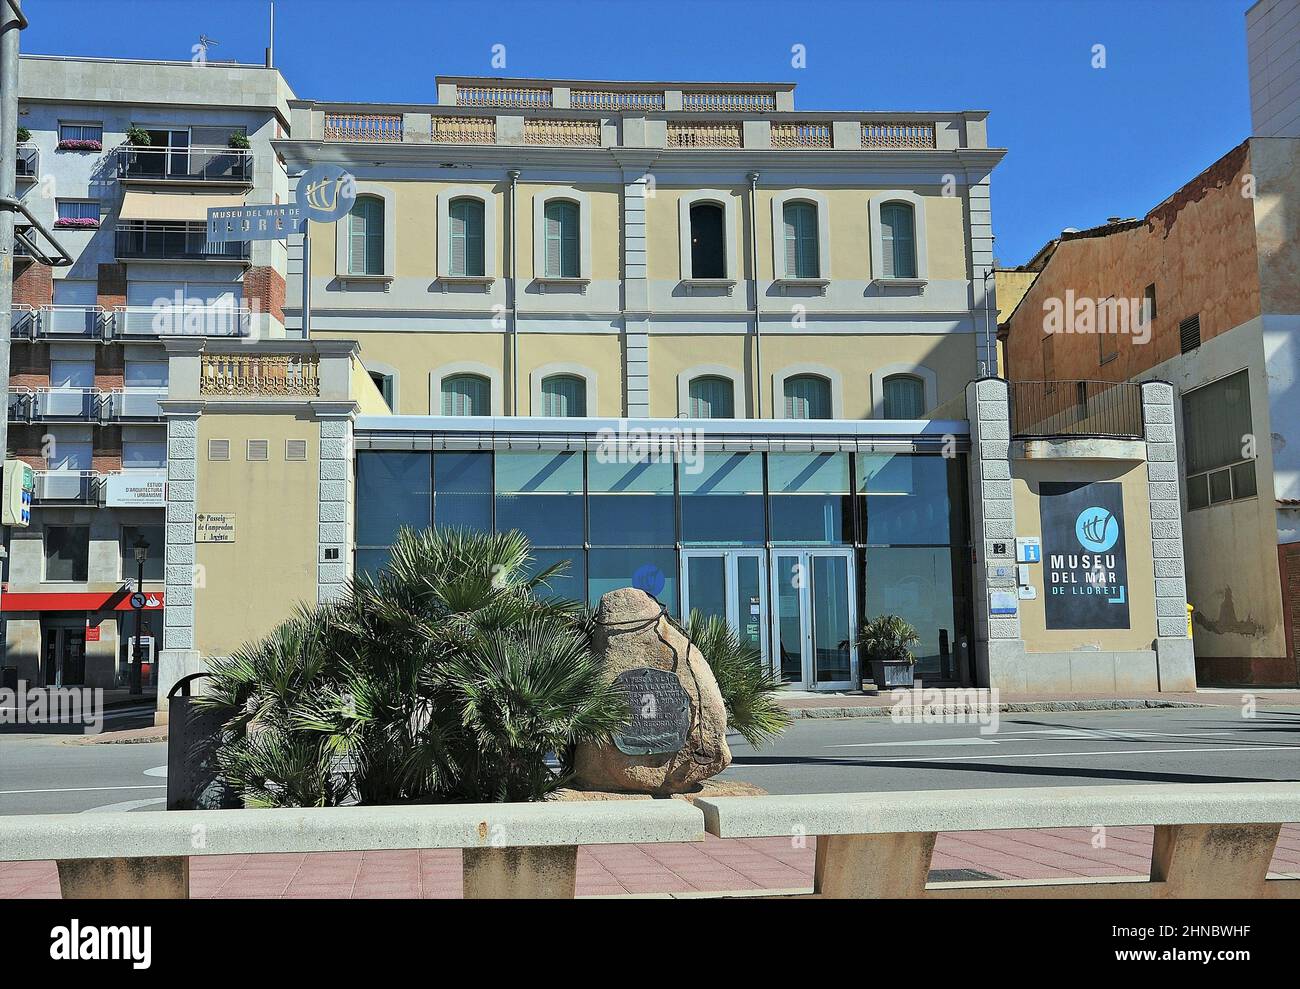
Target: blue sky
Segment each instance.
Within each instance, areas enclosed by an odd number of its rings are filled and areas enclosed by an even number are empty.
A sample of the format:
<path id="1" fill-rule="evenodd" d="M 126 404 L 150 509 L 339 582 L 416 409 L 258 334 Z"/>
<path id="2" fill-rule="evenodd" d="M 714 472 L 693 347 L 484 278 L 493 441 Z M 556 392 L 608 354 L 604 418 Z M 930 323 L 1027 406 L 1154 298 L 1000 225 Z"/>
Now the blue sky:
<path id="1" fill-rule="evenodd" d="M 646 79 L 795 81 L 797 106 L 808 109 L 989 109 L 991 143 L 1010 150 L 994 177 L 993 212 L 998 257 L 1003 264 L 1021 264 L 1061 228 L 1094 226 L 1112 215 L 1140 215 L 1249 135 L 1244 15 L 1250 0 L 749 0 L 589 0 L 582 2 L 518 0 L 278 0 L 276 61 L 300 97 L 434 103 L 436 73 Z M 27 0 L 32 27 L 22 35 L 25 52 L 106 57 L 187 59 L 201 32 L 218 41 L 211 57 L 260 63 L 266 42 L 267 0 Z M 495 44 L 506 45 L 506 69 L 494 70 L 489 61 Z M 791 47 L 806 48 L 806 68 L 791 67 Z M 1106 68 L 1092 68 L 1093 45 L 1105 45 Z"/>

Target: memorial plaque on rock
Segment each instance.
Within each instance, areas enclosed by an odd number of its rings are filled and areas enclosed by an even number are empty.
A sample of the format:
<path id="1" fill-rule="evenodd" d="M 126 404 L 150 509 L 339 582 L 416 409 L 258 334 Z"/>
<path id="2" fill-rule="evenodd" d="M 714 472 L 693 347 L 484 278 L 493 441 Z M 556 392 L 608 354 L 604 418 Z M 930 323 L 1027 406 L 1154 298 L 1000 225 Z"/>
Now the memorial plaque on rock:
<path id="1" fill-rule="evenodd" d="M 675 673 L 655 668 L 641 667 L 623 671 L 615 677 L 613 684 L 627 695 L 630 712 L 630 725 L 626 731 L 614 734 L 613 739 L 617 748 L 626 755 L 646 755 L 676 753 L 685 745 L 690 725 L 690 698 Z"/>

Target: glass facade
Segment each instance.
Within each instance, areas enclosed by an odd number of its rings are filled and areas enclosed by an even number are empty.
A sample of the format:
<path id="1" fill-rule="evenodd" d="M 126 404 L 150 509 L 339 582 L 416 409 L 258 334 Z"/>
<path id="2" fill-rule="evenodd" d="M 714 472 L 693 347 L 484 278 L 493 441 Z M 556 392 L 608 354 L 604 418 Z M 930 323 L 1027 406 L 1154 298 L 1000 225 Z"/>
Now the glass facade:
<path id="1" fill-rule="evenodd" d="M 680 462 L 606 462 L 595 452 L 556 450 L 477 452 L 361 452 L 357 455 L 356 564 L 360 572 L 383 567 L 389 546 L 402 526 L 439 526 L 522 532 L 533 543 L 536 573 L 561 563 L 565 569 L 547 579 L 550 593 L 594 605 L 607 590 L 633 585 L 652 593 L 680 618 L 683 607 L 727 618 L 794 682 L 843 683 L 852 673 L 851 625 L 883 613 L 899 614 L 919 629 L 917 676 L 934 681 L 955 679 L 960 674 L 959 649 L 969 635 L 970 575 L 964 457 L 946 458 L 937 454 L 708 452 Z"/>

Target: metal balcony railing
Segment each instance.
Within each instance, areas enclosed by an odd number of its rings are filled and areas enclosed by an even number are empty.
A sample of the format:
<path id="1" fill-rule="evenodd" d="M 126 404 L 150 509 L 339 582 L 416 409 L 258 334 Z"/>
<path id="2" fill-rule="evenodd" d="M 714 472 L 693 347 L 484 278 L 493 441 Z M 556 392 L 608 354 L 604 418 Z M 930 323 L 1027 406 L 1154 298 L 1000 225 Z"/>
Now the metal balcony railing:
<path id="1" fill-rule="evenodd" d="M 16 150 L 15 173 L 16 178 L 20 181 L 26 180 L 35 181 L 39 175 L 39 149 L 34 145 L 19 145 Z"/>
<path id="2" fill-rule="evenodd" d="M 1010 398 L 1011 432 L 1017 438 L 1079 437 L 1141 439 L 1144 435 L 1140 384 L 1091 380 L 1063 380 L 1059 381 L 1016 381 L 1009 384 Z"/>
<path id="3" fill-rule="evenodd" d="M 18 340 L 34 340 L 37 335 L 39 323 L 39 311 L 30 306 L 19 304 L 13 304 L 11 312 L 11 339 Z"/>
<path id="4" fill-rule="evenodd" d="M 254 156 L 251 150 L 215 147 L 161 148 L 122 146 L 114 151 L 118 180 L 137 181 L 251 185 L 253 181 Z"/>
<path id="5" fill-rule="evenodd" d="M 167 396 L 167 387 L 127 387 L 113 390 L 104 395 L 102 408 L 104 421 L 141 420 L 160 420 L 163 413 L 158 403 Z"/>
<path id="6" fill-rule="evenodd" d="M 52 503 L 86 505 L 99 504 L 102 481 L 101 475 L 93 471 L 70 471 L 52 470 L 34 472 L 35 488 L 33 495 L 33 503 Z"/>
<path id="7" fill-rule="evenodd" d="M 7 392 L 7 415 L 8 421 L 16 423 L 29 423 L 33 421 L 33 414 L 35 407 L 35 393 L 33 389 L 24 387 L 10 387 Z"/>
<path id="8" fill-rule="evenodd" d="M 118 260 L 182 260 L 247 261 L 251 257 L 249 241 L 212 242 L 206 241 L 206 225 L 201 223 L 172 223 L 145 221 L 125 221 L 118 224 L 115 234 L 115 254 Z"/>
<path id="9" fill-rule="evenodd" d="M 171 305 L 160 306 L 131 306 L 115 308 L 109 315 L 112 322 L 111 334 L 116 339 L 142 339 L 173 335 L 181 335 L 232 338 L 247 337 L 250 332 L 252 314 L 249 308 L 218 305 Z"/>

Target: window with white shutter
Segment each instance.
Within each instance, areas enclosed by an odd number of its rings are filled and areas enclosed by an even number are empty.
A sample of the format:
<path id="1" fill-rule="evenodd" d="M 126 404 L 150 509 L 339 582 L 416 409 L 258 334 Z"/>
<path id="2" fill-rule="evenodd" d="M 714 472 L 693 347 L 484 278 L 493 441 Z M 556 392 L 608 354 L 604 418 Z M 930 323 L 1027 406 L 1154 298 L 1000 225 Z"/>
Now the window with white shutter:
<path id="1" fill-rule="evenodd" d="M 786 419 L 830 419 L 832 406 L 830 384 L 825 378 L 815 375 L 798 375 L 786 379 L 784 385 L 785 407 Z"/>

